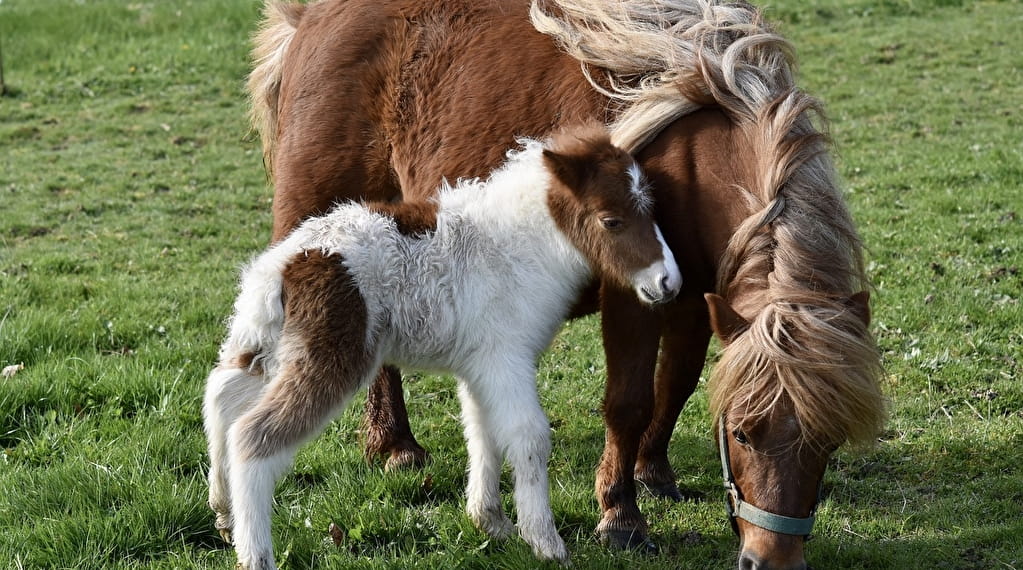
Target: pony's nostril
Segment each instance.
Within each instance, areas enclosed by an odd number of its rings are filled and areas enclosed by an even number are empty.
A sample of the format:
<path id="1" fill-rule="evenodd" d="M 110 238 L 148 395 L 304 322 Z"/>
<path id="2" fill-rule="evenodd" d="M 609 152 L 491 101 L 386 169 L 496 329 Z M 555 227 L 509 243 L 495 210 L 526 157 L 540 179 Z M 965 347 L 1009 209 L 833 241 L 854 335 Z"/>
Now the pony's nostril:
<path id="1" fill-rule="evenodd" d="M 738 562 L 738 570 L 757 570 L 762 568 L 762 566 L 757 558 L 745 552 L 740 558 Z"/>
<path id="2" fill-rule="evenodd" d="M 636 274 L 633 278 L 635 290 L 641 300 L 648 304 L 659 304 L 668 302 L 675 298 L 681 286 L 681 277 L 671 264 L 655 263 Z"/>
<path id="3" fill-rule="evenodd" d="M 783 568 L 787 570 L 812 570 L 802 561 L 794 565 L 790 565 L 786 564 L 781 566 L 763 559 L 749 552 L 743 552 L 740 556 L 737 565 L 737 570 L 779 570 Z"/>

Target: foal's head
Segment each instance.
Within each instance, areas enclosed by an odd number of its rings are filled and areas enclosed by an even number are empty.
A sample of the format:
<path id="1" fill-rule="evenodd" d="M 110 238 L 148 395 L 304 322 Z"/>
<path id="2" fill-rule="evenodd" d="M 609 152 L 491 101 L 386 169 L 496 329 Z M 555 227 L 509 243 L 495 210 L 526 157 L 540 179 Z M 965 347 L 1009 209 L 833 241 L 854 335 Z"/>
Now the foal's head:
<path id="1" fill-rule="evenodd" d="M 653 201 L 638 165 L 628 153 L 612 144 L 606 131 L 599 126 L 582 128 L 556 136 L 544 152 L 544 164 L 553 175 L 547 204 L 559 228 L 584 255 L 600 278 L 624 288 L 633 289 L 643 303 L 654 304 L 670 301 L 679 291 L 682 281 L 679 269 L 653 218 Z"/>

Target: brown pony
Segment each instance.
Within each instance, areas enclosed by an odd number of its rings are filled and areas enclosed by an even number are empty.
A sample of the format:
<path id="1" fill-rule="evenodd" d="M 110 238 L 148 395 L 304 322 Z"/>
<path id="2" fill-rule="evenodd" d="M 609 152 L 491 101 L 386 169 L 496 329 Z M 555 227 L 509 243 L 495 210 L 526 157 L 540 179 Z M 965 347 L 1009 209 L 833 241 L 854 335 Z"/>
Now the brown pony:
<path id="1" fill-rule="evenodd" d="M 668 442 L 681 409 L 697 385 L 712 331 L 726 344 L 710 385 L 712 414 L 724 464 L 729 510 L 741 542 L 741 568 L 803 568 L 803 536 L 809 533 L 828 456 L 843 442 L 869 442 L 884 420 L 877 351 L 868 330 L 869 311 L 860 241 L 836 182 L 818 102 L 795 86 L 792 47 L 764 23 L 758 10 L 745 3 L 710 0 L 552 0 L 530 7 L 522 0 L 329 0 L 309 5 L 271 3 L 255 49 L 257 64 L 249 82 L 255 118 L 275 187 L 273 240 L 280 240 L 305 217 L 323 212 L 339 199 L 418 200 L 431 195 L 439 180 L 482 175 L 498 165 L 517 136 L 540 136 L 571 123 L 596 119 L 609 123 L 614 143 L 635 153 L 654 187 L 657 220 L 687 279 L 675 302 L 655 309 L 643 306 L 633 292 L 609 282 L 596 285 L 576 304 L 579 312 L 600 308 L 608 374 L 604 403 L 607 442 L 595 480 L 602 517 L 596 528 L 600 538 L 622 547 L 647 545 L 647 525 L 636 504 L 636 478 L 662 497 L 680 497 L 667 456 Z M 367 407 L 367 454 L 389 454 L 388 467 L 421 463 L 426 455 L 409 430 L 397 369 L 385 367 L 371 389 Z"/>

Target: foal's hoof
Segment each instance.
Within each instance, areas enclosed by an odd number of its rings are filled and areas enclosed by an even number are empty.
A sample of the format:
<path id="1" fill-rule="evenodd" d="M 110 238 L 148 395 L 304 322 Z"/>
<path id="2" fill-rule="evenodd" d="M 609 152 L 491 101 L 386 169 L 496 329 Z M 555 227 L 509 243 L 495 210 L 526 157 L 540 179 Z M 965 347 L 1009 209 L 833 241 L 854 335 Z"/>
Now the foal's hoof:
<path id="1" fill-rule="evenodd" d="M 655 555 L 659 553 L 659 549 L 656 544 L 649 539 L 645 534 L 637 530 L 606 530 L 597 532 L 602 544 L 615 549 L 636 551 L 644 554 Z"/>
<path id="2" fill-rule="evenodd" d="M 216 516 L 215 527 L 224 541 L 229 544 L 233 544 L 232 535 L 233 520 L 230 515 L 218 513 Z"/>
<path id="3" fill-rule="evenodd" d="M 557 562 L 564 567 L 571 566 L 570 561 L 569 552 L 559 536 L 554 540 L 546 541 L 541 544 L 531 544 L 534 556 L 542 560 L 547 560 Z"/>
<path id="4" fill-rule="evenodd" d="M 515 532 L 516 528 L 514 524 L 498 506 L 494 509 L 478 509 L 467 505 L 467 514 L 475 526 L 494 539 L 503 540 L 509 537 Z"/>
<path id="5" fill-rule="evenodd" d="M 385 464 L 385 472 L 419 468 L 424 467 L 430 457 L 427 451 L 421 447 L 392 450 L 391 454 Z"/>

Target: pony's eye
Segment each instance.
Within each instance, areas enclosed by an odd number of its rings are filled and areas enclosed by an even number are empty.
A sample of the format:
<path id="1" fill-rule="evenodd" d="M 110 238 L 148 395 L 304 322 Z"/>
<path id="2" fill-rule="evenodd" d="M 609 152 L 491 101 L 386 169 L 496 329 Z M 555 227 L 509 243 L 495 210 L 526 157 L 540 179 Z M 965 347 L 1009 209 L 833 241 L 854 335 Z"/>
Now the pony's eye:
<path id="1" fill-rule="evenodd" d="M 620 229 L 622 227 L 623 223 L 621 219 L 616 217 L 601 217 L 600 222 L 605 229 L 612 231 Z"/>
<path id="2" fill-rule="evenodd" d="M 749 441 L 746 435 L 743 431 L 739 429 L 734 429 L 733 434 L 735 441 L 741 445 L 748 445 Z"/>

